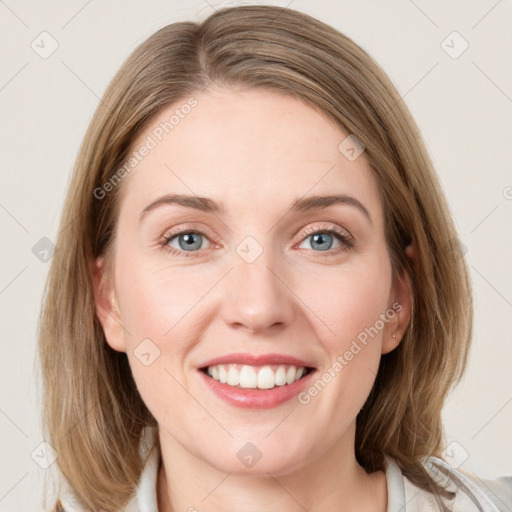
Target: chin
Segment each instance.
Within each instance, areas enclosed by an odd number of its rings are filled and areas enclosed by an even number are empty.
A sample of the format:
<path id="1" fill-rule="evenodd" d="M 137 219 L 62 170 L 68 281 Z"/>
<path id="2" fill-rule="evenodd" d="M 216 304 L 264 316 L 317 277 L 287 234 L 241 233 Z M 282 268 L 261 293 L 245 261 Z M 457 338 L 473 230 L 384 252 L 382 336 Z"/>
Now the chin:
<path id="1" fill-rule="evenodd" d="M 248 442 L 233 450 L 234 457 L 227 457 L 225 451 L 215 456 L 206 458 L 205 461 L 219 470 L 226 473 L 230 473 L 242 476 L 245 475 L 254 477 L 261 476 L 268 477 L 269 473 L 274 476 L 280 476 L 292 473 L 304 464 L 306 454 L 301 452 L 292 453 L 284 447 L 276 448 L 271 446 L 263 447 L 264 443 L 260 443 L 261 449 L 257 448 L 256 444 Z"/>

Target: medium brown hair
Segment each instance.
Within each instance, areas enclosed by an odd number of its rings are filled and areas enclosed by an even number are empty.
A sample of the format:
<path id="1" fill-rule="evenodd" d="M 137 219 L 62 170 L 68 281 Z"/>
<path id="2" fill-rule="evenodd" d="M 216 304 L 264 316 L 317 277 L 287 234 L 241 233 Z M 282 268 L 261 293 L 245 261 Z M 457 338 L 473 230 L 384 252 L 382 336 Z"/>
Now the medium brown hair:
<path id="1" fill-rule="evenodd" d="M 201 23 L 183 22 L 167 25 L 150 37 L 131 54 L 110 83 L 94 115 L 80 149 L 65 202 L 55 250 L 45 289 L 46 294 L 40 317 L 39 350 L 44 390 L 43 427 L 46 438 L 59 454 L 57 465 L 79 499 L 92 510 L 119 511 L 135 490 L 144 463 L 137 449 L 144 427 L 157 424 L 139 395 L 125 354 L 109 348 L 95 311 L 92 263 L 100 256 L 110 257 L 115 236 L 122 182 L 99 200 L 95 191 L 113 178 L 129 156 L 135 139 L 160 110 L 203 91 L 213 84 L 228 87 L 261 88 L 301 99 L 330 117 L 344 132 L 355 135 L 365 146 L 364 154 L 378 183 L 385 216 L 385 232 L 394 278 L 406 272 L 411 276 L 413 311 L 411 321 L 399 347 L 383 356 L 374 386 L 357 419 L 355 451 L 358 462 L 369 472 L 384 469 L 384 454 L 395 458 L 405 475 L 420 487 L 441 493 L 421 464 L 424 457 L 441 455 L 443 436 L 441 412 L 447 394 L 465 370 L 472 328 L 472 300 L 467 268 L 445 198 L 417 128 L 398 92 L 374 60 L 350 39 L 328 25 L 295 10 L 268 6 L 244 6 L 220 9 Z M 418 256 L 413 263 L 403 249 L 413 241 Z"/>

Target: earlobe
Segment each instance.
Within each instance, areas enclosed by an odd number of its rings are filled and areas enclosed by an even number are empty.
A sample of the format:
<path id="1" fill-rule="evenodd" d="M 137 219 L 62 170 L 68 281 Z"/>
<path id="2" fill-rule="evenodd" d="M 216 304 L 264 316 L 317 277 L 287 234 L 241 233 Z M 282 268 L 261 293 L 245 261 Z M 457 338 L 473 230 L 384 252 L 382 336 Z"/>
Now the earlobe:
<path id="1" fill-rule="evenodd" d="M 411 277 L 408 270 L 404 269 L 401 275 L 397 277 L 393 288 L 394 292 L 393 297 L 393 306 L 396 305 L 394 318 L 389 323 L 389 329 L 385 330 L 383 334 L 382 349 L 382 354 L 388 353 L 395 349 L 400 343 L 411 321 L 413 304 L 413 290 Z M 416 250 L 414 244 L 412 243 L 405 248 L 406 255 L 411 259 L 414 265 L 416 258 Z"/>
<path id="2" fill-rule="evenodd" d="M 385 338 L 383 340 L 382 345 L 382 349 L 381 353 L 386 354 L 392 351 L 397 348 L 401 341 L 399 334 L 394 332 L 390 334 L 385 332 L 384 334 Z"/>
<path id="3" fill-rule="evenodd" d="M 398 333 L 392 332 L 394 333 L 388 334 L 384 333 L 387 338 L 383 340 L 382 347 L 382 354 L 385 354 L 390 352 L 394 350 L 400 343 L 401 339 L 397 334 Z"/>
<path id="4" fill-rule="evenodd" d="M 99 257 L 95 262 L 93 269 L 93 279 L 94 295 L 95 311 L 104 333 L 106 340 L 110 347 L 117 351 L 126 352 L 126 345 L 124 337 L 124 330 L 121 323 L 121 319 L 115 292 L 111 277 L 105 272 L 103 257 Z"/>

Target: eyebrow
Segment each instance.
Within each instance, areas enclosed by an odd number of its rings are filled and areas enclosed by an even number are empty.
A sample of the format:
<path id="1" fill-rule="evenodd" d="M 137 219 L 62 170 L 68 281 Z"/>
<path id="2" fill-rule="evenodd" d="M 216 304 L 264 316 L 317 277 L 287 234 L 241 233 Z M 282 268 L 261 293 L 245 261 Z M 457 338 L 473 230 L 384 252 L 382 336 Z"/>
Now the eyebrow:
<path id="1" fill-rule="evenodd" d="M 210 198 L 177 194 L 167 194 L 152 202 L 141 211 L 139 218 L 139 222 L 143 220 L 150 212 L 164 205 L 173 205 L 175 204 L 211 213 L 225 213 L 225 208 Z M 367 208 L 356 198 L 345 194 L 335 194 L 322 196 L 318 195 L 295 199 L 290 208 L 291 212 L 304 212 L 313 210 L 326 208 L 332 205 L 339 204 L 345 204 L 357 208 L 366 216 L 370 223 L 372 223 L 372 218 Z"/>

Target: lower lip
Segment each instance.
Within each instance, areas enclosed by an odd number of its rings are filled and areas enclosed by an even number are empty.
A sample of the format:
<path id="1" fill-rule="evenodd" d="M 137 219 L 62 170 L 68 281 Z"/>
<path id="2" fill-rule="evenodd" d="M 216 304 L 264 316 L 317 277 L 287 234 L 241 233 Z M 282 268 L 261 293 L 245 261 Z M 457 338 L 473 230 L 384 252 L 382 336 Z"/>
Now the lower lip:
<path id="1" fill-rule="evenodd" d="M 310 382 L 316 371 L 312 371 L 302 378 L 289 385 L 277 386 L 273 388 L 265 390 L 261 390 L 256 388 L 237 388 L 217 381 L 199 370 L 201 376 L 207 385 L 218 397 L 232 405 L 242 408 L 253 409 L 268 409 L 276 407 L 298 395 Z"/>

